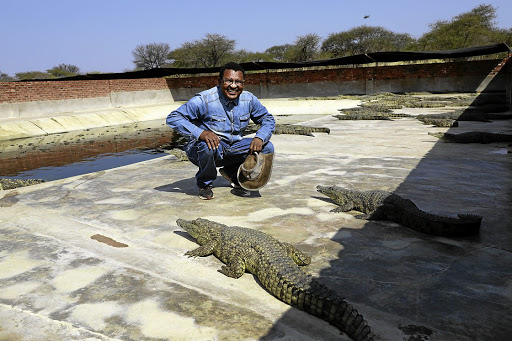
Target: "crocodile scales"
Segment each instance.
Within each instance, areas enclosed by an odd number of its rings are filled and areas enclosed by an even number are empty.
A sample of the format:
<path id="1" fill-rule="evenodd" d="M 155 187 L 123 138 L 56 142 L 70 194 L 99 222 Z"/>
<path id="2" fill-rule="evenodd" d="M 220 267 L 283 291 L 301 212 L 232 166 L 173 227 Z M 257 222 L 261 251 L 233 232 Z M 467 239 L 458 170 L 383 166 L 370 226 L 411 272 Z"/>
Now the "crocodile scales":
<path id="1" fill-rule="evenodd" d="M 277 298 L 288 304 L 325 320 L 338 328 L 356 341 L 365 341 L 374 340 L 374 336 L 363 316 L 337 293 L 302 271 L 298 266 L 309 264 L 311 260 L 308 255 L 300 251 L 290 244 L 282 242 L 260 231 L 236 226 L 228 226 L 201 218 L 191 221 L 178 219 L 176 223 L 198 241 L 199 247 L 184 254 L 192 257 L 214 255 L 225 264 L 218 271 L 227 276 L 234 278 L 240 278 L 246 271 L 255 275 L 264 287 Z"/>
<path id="2" fill-rule="evenodd" d="M 473 214 L 458 214 L 458 218 L 442 216 L 428 213 L 419 209 L 410 199 L 406 199 L 396 194 L 386 191 L 380 190 L 360 191 L 347 189 L 337 186 L 317 186 L 317 191 L 331 198 L 339 207 L 333 210 L 335 212 L 346 212 L 351 210 L 355 210 L 364 213 L 355 217 L 360 219 L 392 221 L 410 228 L 419 232 L 441 236 L 458 237 L 478 234 L 482 218 L 481 216 Z"/>

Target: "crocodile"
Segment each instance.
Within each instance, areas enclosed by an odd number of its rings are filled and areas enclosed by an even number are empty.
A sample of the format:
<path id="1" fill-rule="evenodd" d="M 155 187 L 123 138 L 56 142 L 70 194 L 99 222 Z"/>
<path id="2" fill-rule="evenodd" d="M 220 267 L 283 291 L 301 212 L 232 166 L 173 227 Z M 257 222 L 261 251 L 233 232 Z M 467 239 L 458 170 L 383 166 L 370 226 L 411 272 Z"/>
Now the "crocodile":
<path id="1" fill-rule="evenodd" d="M 437 137 L 443 141 L 449 143 L 479 143 L 483 144 L 499 142 L 512 142 L 512 134 L 495 133 L 491 132 L 477 131 L 470 131 L 472 132 L 459 133 L 461 134 L 441 133 L 443 132 L 434 133 L 428 132 L 429 135 Z"/>
<path id="2" fill-rule="evenodd" d="M 330 129 L 326 127 L 314 127 L 301 125 L 283 124 L 276 124 L 274 134 L 294 134 L 314 136 L 312 133 L 315 132 L 320 132 L 330 134 Z"/>
<path id="3" fill-rule="evenodd" d="M 363 113 L 352 113 L 348 114 L 344 114 L 334 115 L 332 116 L 335 117 L 339 119 L 340 120 L 393 120 L 389 117 L 384 115 L 379 114 Z"/>
<path id="4" fill-rule="evenodd" d="M 185 151 L 179 148 L 173 148 L 169 150 L 165 150 L 165 153 L 172 155 L 176 157 L 178 161 L 189 161 L 188 157 Z"/>
<path id="5" fill-rule="evenodd" d="M 326 127 L 314 127 L 302 125 L 288 124 L 276 124 L 275 127 L 274 134 L 292 134 L 299 135 L 314 136 L 312 132 L 320 132 L 330 134 L 330 128 Z M 259 129 L 260 125 L 249 124 L 244 134 L 250 134 L 255 132 Z"/>
<path id="6" fill-rule="evenodd" d="M 246 271 L 256 276 L 261 284 L 275 297 L 292 306 L 323 319 L 341 330 L 354 340 L 359 341 L 365 341 L 374 340 L 374 335 L 363 316 L 341 296 L 301 270 L 299 266 L 308 265 L 311 261 L 310 256 L 302 252 L 289 243 L 281 242 L 266 233 L 252 229 L 235 226 L 228 226 L 204 219 L 199 218 L 190 222 L 179 218 L 176 223 L 198 241 L 199 247 L 184 254 L 190 257 L 207 256 L 213 254 L 224 263 L 219 272 L 229 277 L 240 278 Z"/>
<path id="7" fill-rule="evenodd" d="M 458 214 L 457 218 L 444 216 L 428 213 L 420 209 L 414 204 L 412 200 L 404 198 L 396 194 L 382 190 L 373 190 L 365 191 L 351 190 L 336 186 L 322 186 L 318 185 L 316 190 L 325 195 L 334 201 L 339 207 L 335 208 L 332 212 L 346 212 L 354 210 L 364 213 L 354 217 L 359 219 L 392 221 L 410 228 L 419 232 L 440 236 L 457 237 L 475 235 L 479 233 L 482 217 L 474 214 Z"/>
<path id="8" fill-rule="evenodd" d="M 0 178 L 0 190 L 6 190 L 33 185 L 45 182 L 44 180 L 40 179 L 26 179 L 24 180 L 20 179 L 16 179 Z"/>
<path id="9" fill-rule="evenodd" d="M 389 114 L 393 112 L 391 109 L 387 108 L 368 107 L 368 106 L 364 107 L 358 106 L 360 107 L 347 108 L 339 109 L 337 110 L 345 114 L 357 114 L 361 113 L 370 114 Z"/>
<path id="10" fill-rule="evenodd" d="M 423 114 L 415 116 L 419 120 L 426 118 L 449 119 L 461 121 L 468 121 L 489 122 L 492 120 L 504 120 L 512 118 L 512 114 L 504 113 L 490 113 L 481 108 L 475 107 L 477 108 L 472 108 L 458 109 L 454 111 L 449 112 L 445 112 L 437 114 Z"/>
<path id="11" fill-rule="evenodd" d="M 417 119 L 427 125 L 432 125 L 438 127 L 458 127 L 458 121 L 453 119 L 443 118 L 426 117 L 422 117 Z"/>
<path id="12" fill-rule="evenodd" d="M 376 107 L 372 107 L 359 107 L 343 109 L 338 109 L 343 115 L 332 115 L 340 120 L 390 120 L 393 118 L 398 118 L 411 117 L 411 115 L 403 113 L 394 113 L 391 109 L 382 107 L 383 108 Z"/>

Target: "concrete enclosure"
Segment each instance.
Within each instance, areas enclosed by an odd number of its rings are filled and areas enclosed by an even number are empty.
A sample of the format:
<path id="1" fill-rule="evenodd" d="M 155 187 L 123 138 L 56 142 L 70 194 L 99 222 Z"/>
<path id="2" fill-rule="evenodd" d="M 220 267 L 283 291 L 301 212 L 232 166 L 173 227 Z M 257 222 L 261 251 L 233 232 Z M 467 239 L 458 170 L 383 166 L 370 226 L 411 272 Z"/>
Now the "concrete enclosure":
<path id="1" fill-rule="evenodd" d="M 0 340 L 104 341 L 207 340 L 275 341 L 349 340 L 338 328 L 279 301 L 263 289 L 255 277 L 247 274 L 235 280 L 216 271 L 222 266 L 215 257 L 187 258 L 184 253 L 198 247 L 176 223 L 177 219 L 205 218 L 231 226 L 240 226 L 262 231 L 313 256 L 305 271 L 347 299 L 367 319 L 378 341 L 408 340 L 507 341 L 512 334 L 512 235 L 511 224 L 512 163 L 510 142 L 458 144 L 441 142 L 429 132 L 512 131 L 512 120 L 465 121 L 455 128 L 441 128 L 421 123 L 414 116 L 420 113 L 438 113 L 440 108 L 403 108 L 401 112 L 412 116 L 390 120 L 339 120 L 331 115 L 339 109 L 355 107 L 361 100 L 289 100 L 284 98 L 382 92 L 474 92 L 491 101 L 510 104 L 510 61 L 506 60 L 257 73 L 247 76 L 247 89 L 260 96 L 270 112 L 285 122 L 330 128 L 330 133 L 316 133 L 312 136 L 277 134 L 271 138 L 277 150 L 271 179 L 258 195 L 242 198 L 235 195 L 227 181 L 220 175 L 215 182 L 215 201 L 198 200 L 194 175 L 198 168 L 171 155 L 129 165 L 0 192 Z M 216 75 L 197 77 L 88 81 L 55 81 L 0 83 L 0 140 L 154 119 L 162 120 L 168 112 L 195 93 L 216 84 Z M 449 238 L 424 234 L 393 222 L 356 219 L 358 212 L 332 213 L 337 206 L 315 190 L 317 185 L 335 185 L 358 190 L 383 189 L 410 199 L 426 212 L 452 217 L 461 212 L 483 216 L 479 235 L 462 238 Z M 11 151 L 25 154 L 26 160 L 52 153 L 42 148 L 32 153 L 35 139 L 0 142 L 3 158 Z M 70 138 L 56 134 L 41 137 L 41 145 L 58 144 L 71 149 Z M 142 124 L 137 127 L 119 127 L 135 134 L 147 127 Z M 76 139 L 88 138 L 80 131 L 74 131 Z M 105 145 L 102 134 L 94 140 Z"/>

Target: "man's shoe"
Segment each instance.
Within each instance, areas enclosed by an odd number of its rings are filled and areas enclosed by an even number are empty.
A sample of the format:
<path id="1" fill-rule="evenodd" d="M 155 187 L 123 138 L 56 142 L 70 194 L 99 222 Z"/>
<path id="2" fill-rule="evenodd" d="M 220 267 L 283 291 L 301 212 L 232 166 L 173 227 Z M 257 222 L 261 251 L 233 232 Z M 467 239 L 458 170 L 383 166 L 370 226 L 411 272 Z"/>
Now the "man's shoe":
<path id="1" fill-rule="evenodd" d="M 214 196 L 211 185 L 203 188 L 199 188 L 199 198 L 205 200 L 210 200 L 214 198 Z"/>
<path id="2" fill-rule="evenodd" d="M 232 174 L 228 174 L 224 168 L 224 167 L 219 169 L 219 173 L 229 182 L 232 188 L 237 189 L 241 189 L 241 186 L 240 186 L 235 173 L 233 176 Z"/>

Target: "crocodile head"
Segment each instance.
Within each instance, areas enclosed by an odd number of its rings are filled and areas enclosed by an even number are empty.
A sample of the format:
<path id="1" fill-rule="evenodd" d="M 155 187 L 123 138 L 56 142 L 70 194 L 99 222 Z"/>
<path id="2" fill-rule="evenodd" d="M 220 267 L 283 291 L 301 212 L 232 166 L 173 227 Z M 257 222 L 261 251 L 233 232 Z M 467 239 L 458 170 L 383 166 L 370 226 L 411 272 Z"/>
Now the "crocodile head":
<path id="1" fill-rule="evenodd" d="M 197 240 L 199 236 L 204 235 L 208 232 L 208 228 L 205 226 L 201 224 L 196 224 L 195 221 L 189 221 L 181 219 L 178 219 L 176 222 L 180 227 L 184 229 L 187 233 Z"/>
<path id="2" fill-rule="evenodd" d="M 350 191 L 344 188 L 335 185 L 333 186 L 324 186 L 318 185 L 316 188 L 318 192 L 328 197 L 334 201 L 336 203 L 340 205 L 346 203 Z"/>
<path id="3" fill-rule="evenodd" d="M 333 185 L 335 186 L 324 186 L 318 185 L 316 188 L 318 192 L 323 194 L 332 199 L 336 198 L 341 193 L 345 190 L 344 189 L 340 187 Z"/>

